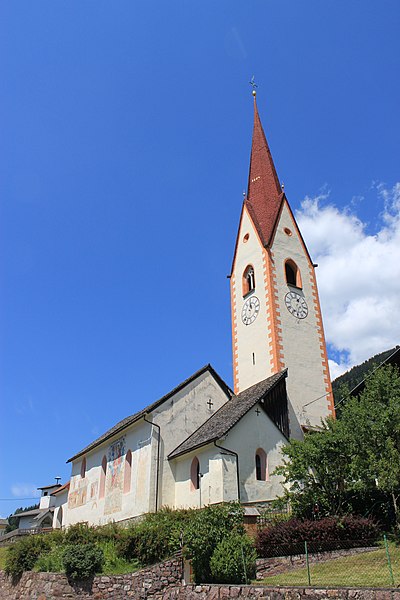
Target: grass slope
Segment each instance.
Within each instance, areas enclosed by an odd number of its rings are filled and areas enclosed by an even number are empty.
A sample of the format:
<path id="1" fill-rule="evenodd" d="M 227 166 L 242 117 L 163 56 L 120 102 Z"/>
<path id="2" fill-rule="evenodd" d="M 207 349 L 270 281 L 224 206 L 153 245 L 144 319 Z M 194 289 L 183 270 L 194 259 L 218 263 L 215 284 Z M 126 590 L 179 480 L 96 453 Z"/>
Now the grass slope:
<path id="1" fill-rule="evenodd" d="M 393 587 L 391 580 L 385 549 L 381 548 L 376 551 L 335 559 L 318 564 L 310 564 L 311 585 L 322 587 Z M 299 586 L 308 585 L 308 576 L 306 567 L 266 578 L 259 583 L 266 585 L 275 585 L 284 586 L 288 585 Z M 400 585 L 400 549 L 390 544 L 390 554 L 395 586 Z"/>
<path id="2" fill-rule="evenodd" d="M 7 547 L 0 547 L 0 570 L 4 570 L 5 566 L 5 562 Z"/>

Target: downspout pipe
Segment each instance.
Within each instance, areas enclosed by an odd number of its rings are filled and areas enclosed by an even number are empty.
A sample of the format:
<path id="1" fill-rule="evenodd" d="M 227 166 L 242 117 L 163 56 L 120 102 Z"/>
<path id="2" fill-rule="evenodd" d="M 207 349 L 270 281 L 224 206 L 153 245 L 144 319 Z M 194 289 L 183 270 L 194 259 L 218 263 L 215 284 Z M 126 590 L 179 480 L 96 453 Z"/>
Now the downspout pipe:
<path id="1" fill-rule="evenodd" d="M 146 413 L 143 418 L 144 418 L 144 421 L 150 424 L 158 429 L 158 433 L 157 454 L 156 479 L 155 500 L 155 512 L 158 512 L 158 508 L 159 476 L 160 454 L 161 429 L 159 425 L 145 418 L 147 417 Z"/>
<path id="2" fill-rule="evenodd" d="M 240 487 L 239 466 L 239 458 L 238 454 L 234 451 L 218 445 L 216 441 L 214 441 L 214 446 L 219 449 L 223 450 L 228 453 L 236 457 L 236 464 L 237 484 L 237 491 L 238 501 L 241 502 Z"/>

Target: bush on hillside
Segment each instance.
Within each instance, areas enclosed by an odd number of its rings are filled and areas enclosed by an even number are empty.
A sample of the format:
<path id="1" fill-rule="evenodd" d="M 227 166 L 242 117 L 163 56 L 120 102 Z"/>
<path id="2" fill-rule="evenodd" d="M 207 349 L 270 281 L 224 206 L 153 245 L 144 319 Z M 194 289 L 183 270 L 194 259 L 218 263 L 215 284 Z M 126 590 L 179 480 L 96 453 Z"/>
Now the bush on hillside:
<path id="1" fill-rule="evenodd" d="M 28 535 L 11 545 L 7 550 L 5 569 L 6 573 L 14 577 L 20 577 L 24 571 L 31 571 L 40 555 L 45 554 L 50 550 L 50 543 L 44 536 Z"/>
<path id="2" fill-rule="evenodd" d="M 39 572 L 53 572 L 60 573 L 64 572 L 63 559 L 63 555 L 64 549 L 63 545 L 52 544 L 50 551 L 45 553 L 41 553 L 35 563 L 33 570 Z"/>
<path id="3" fill-rule="evenodd" d="M 255 578 L 256 574 L 256 563 L 257 553 L 251 540 L 245 535 L 234 533 L 227 536 L 219 543 L 214 551 L 210 560 L 210 568 L 213 579 L 219 583 L 237 584 L 242 583 L 246 583 L 250 580 Z"/>
<path id="4" fill-rule="evenodd" d="M 95 543 L 97 535 L 96 528 L 88 526 L 86 523 L 77 523 L 67 528 L 65 533 L 64 542 L 67 544 L 78 544 Z"/>
<path id="5" fill-rule="evenodd" d="M 87 579 L 95 575 L 96 572 L 100 572 L 102 568 L 104 560 L 103 552 L 101 548 L 90 542 L 84 543 L 66 544 L 63 554 L 63 564 L 67 577 L 72 580 L 82 580 Z"/>
<path id="6" fill-rule="evenodd" d="M 208 506 L 201 510 L 194 512 L 185 530 L 184 537 L 184 543 L 186 551 L 186 555 L 192 559 L 193 570 L 196 583 L 211 582 L 214 580 L 210 568 L 210 561 L 217 544 L 232 532 L 240 534 L 244 534 L 243 520 L 243 510 L 239 503 L 228 503 L 230 504 Z"/>
<path id="7" fill-rule="evenodd" d="M 144 521 L 127 530 L 121 537 L 118 544 L 118 551 L 121 556 L 128 560 L 136 559 L 143 565 L 149 565 L 160 561 L 170 555 L 176 548 L 173 547 L 173 541 L 169 537 L 169 532 L 167 528 L 153 523 L 149 523 Z"/>
<path id="8" fill-rule="evenodd" d="M 194 511 L 184 510 L 174 511 L 165 508 L 154 514 L 149 514 L 142 520 L 121 531 L 118 540 L 119 555 L 128 560 L 137 559 L 143 565 L 153 564 L 166 558 L 178 550 L 181 545 L 181 536 L 186 524 L 194 513 Z"/>
<path id="9" fill-rule="evenodd" d="M 259 557 L 265 557 L 304 553 L 304 542 L 308 541 L 310 551 L 325 551 L 341 548 L 359 547 L 371 545 L 377 541 L 380 536 L 380 529 L 374 520 L 355 516 L 348 516 L 341 518 L 328 517 L 320 520 L 308 520 L 292 519 L 286 522 L 265 528 L 258 533 L 255 544 Z"/>

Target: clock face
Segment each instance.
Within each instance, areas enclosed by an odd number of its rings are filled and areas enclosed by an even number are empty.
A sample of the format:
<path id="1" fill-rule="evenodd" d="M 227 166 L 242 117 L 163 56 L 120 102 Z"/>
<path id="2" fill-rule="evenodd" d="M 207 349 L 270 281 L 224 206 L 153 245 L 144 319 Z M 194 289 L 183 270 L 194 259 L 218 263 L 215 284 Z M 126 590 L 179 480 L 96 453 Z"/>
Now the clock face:
<path id="1" fill-rule="evenodd" d="M 241 316 L 242 320 L 245 325 L 249 325 L 253 323 L 257 317 L 260 309 L 260 301 L 256 296 L 252 296 L 246 300 L 244 304 L 242 309 Z"/>
<path id="2" fill-rule="evenodd" d="M 306 301 L 303 296 L 295 292 L 291 291 L 286 294 L 285 299 L 285 303 L 287 308 L 291 314 L 295 317 L 299 319 L 303 319 L 307 317 L 308 313 L 308 307 Z"/>

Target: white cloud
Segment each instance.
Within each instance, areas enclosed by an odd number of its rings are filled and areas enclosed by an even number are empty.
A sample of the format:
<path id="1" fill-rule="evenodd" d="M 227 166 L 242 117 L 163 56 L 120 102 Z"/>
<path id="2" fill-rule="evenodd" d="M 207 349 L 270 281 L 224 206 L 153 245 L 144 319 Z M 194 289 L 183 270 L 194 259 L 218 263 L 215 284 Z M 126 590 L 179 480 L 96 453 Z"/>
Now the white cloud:
<path id="1" fill-rule="evenodd" d="M 11 486 L 11 492 L 14 497 L 19 498 L 30 498 L 35 497 L 35 498 L 40 496 L 40 492 L 37 487 L 31 484 L 22 483 L 18 483 Z"/>
<path id="2" fill-rule="evenodd" d="M 318 284 L 323 314 L 326 338 L 332 350 L 330 364 L 332 378 L 377 353 L 395 346 L 400 342 L 400 182 L 389 190 L 382 184 L 373 184 L 382 209 L 374 225 L 374 234 L 367 233 L 367 224 L 362 222 L 349 208 L 341 210 L 329 203 L 329 192 L 314 198 L 306 198 L 296 216 L 312 257 L 319 266 L 317 270 Z"/>

